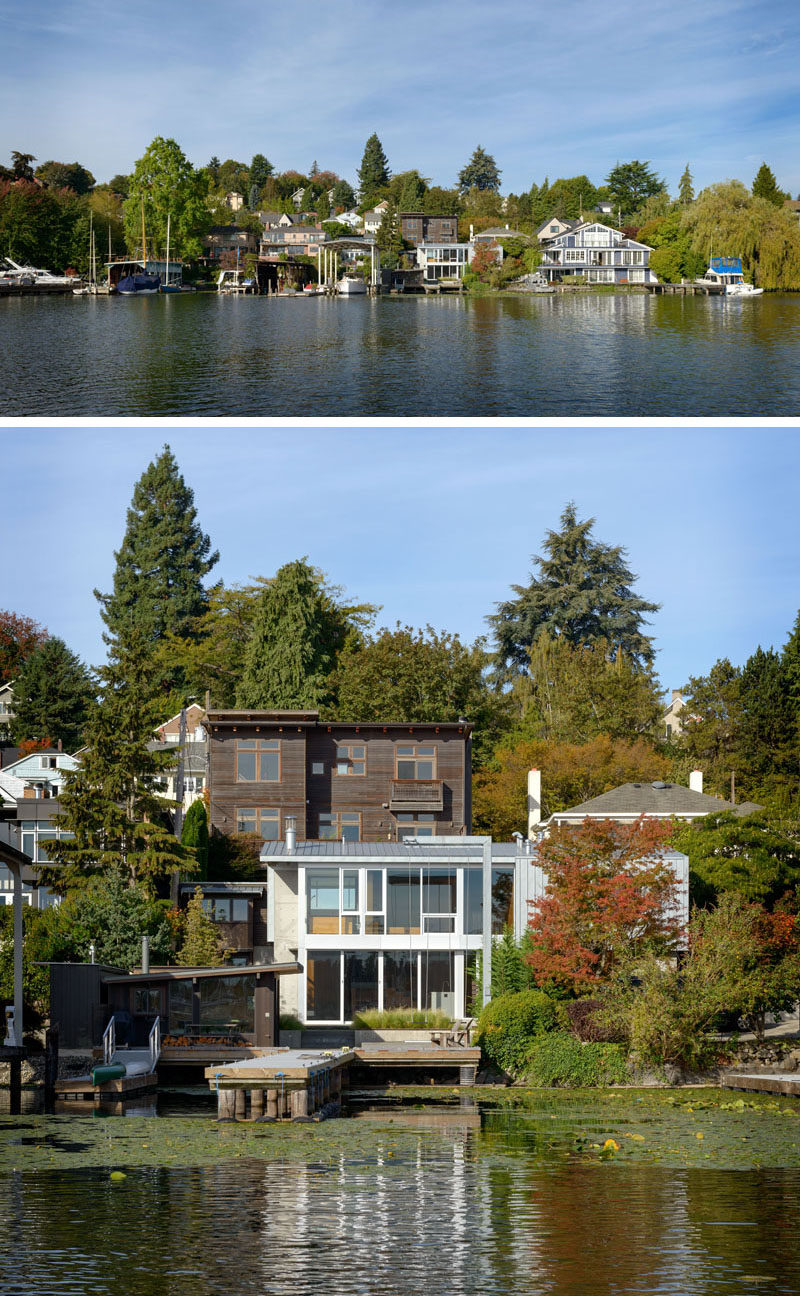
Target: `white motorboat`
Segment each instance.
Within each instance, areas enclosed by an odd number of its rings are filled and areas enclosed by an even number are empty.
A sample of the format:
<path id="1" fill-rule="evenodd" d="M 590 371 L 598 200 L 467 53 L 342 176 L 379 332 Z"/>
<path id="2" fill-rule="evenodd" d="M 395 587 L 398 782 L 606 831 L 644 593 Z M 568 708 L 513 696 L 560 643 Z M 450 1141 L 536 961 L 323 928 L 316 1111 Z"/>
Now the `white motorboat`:
<path id="1" fill-rule="evenodd" d="M 344 295 L 357 295 L 366 293 L 366 284 L 363 279 L 352 276 L 344 275 L 337 282 L 337 291 Z"/>
<path id="2" fill-rule="evenodd" d="M 700 285 L 713 285 L 721 288 L 724 295 L 733 297 L 746 298 L 754 297 L 763 294 L 763 289 L 745 281 L 743 276 L 741 258 L 723 257 L 712 257 L 704 276 L 696 281 Z"/>
<path id="3" fill-rule="evenodd" d="M 17 263 L 11 257 L 6 257 L 0 269 L 4 282 L 10 282 L 23 286 L 34 286 L 71 288 L 83 282 L 79 276 L 56 275 L 49 271 Z"/>

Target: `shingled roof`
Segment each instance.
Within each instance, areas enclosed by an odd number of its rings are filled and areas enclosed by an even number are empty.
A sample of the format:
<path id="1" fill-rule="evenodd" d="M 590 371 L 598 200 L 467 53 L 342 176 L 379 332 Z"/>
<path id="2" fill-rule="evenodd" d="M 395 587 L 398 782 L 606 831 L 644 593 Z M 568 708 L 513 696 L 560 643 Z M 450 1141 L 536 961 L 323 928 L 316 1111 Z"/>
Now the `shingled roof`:
<path id="1" fill-rule="evenodd" d="M 652 783 L 625 783 L 585 802 L 558 812 L 551 816 L 551 823 L 579 820 L 589 817 L 615 819 L 634 819 L 644 814 L 649 816 L 691 818 L 712 813 L 732 810 L 741 817 L 761 808 L 751 801 L 734 805 L 728 801 L 693 790 L 680 784 L 657 781 Z"/>

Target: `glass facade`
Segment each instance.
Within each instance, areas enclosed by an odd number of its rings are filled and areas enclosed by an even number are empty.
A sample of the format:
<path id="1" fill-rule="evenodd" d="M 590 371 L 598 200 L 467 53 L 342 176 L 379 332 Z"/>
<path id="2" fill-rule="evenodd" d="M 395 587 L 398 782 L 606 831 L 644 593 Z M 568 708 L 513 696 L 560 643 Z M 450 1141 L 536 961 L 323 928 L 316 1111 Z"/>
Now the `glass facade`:
<path id="1" fill-rule="evenodd" d="M 200 1005 L 200 1030 L 211 1032 L 252 1032 L 254 1028 L 254 993 L 255 979 L 251 976 L 232 976 L 200 978 L 198 982 Z"/>

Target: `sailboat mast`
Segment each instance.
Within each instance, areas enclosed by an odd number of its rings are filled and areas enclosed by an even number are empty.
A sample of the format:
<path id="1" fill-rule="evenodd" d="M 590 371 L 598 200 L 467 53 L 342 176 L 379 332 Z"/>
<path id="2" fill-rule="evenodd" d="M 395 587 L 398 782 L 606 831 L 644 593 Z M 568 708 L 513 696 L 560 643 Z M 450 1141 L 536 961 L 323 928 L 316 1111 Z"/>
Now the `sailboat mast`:
<path id="1" fill-rule="evenodd" d="M 142 229 L 143 247 L 143 268 L 146 273 L 146 247 L 145 224 L 144 201 L 142 194 L 141 203 Z"/>
<path id="2" fill-rule="evenodd" d="M 169 285 L 170 279 L 170 229 L 171 213 L 168 212 L 167 231 L 166 263 L 165 280 L 166 284 Z"/>

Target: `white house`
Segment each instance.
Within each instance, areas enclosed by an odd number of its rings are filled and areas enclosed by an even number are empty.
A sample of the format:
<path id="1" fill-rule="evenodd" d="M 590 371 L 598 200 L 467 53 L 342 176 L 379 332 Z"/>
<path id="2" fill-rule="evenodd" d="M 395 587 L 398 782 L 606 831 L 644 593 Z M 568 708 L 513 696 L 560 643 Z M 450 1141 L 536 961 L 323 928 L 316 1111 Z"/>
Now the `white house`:
<path id="1" fill-rule="evenodd" d="M 365 213 L 363 219 L 363 226 L 365 235 L 375 235 L 380 228 L 384 213 L 388 208 L 388 200 L 383 200 L 375 206 Z"/>
<path id="2" fill-rule="evenodd" d="M 419 244 L 415 250 L 417 264 L 423 271 L 423 279 L 430 284 L 442 278 L 463 278 L 465 269 L 474 257 L 475 247 L 473 243 L 436 243 L 427 241 Z"/>
<path id="3" fill-rule="evenodd" d="M 620 231 L 596 221 L 582 223 L 557 235 L 543 245 L 540 271 L 549 282 L 566 281 L 580 275 L 590 283 L 631 284 L 658 283 L 657 278 L 649 267 L 651 247 L 624 237 Z"/>

